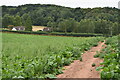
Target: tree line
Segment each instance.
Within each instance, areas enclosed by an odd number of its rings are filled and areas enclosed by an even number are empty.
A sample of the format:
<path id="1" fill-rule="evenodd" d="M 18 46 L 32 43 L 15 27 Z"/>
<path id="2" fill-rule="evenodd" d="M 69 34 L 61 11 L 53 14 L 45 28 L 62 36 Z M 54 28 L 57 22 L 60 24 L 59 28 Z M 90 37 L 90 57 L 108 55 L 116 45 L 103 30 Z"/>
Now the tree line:
<path id="1" fill-rule="evenodd" d="M 118 15 L 119 11 L 119 9 L 115 8 L 108 7 L 100 8 L 101 7 L 95 8 L 79 8 L 81 7 L 75 8 L 66 7 L 54 5 L 50 5 L 32 4 L 25 4 L 27 5 L 15 6 L 2 6 L 3 12 L 2 19 L 3 23 L 3 27 L 7 27 L 9 25 L 19 26 L 21 25 L 26 27 L 26 30 L 30 31 L 33 28 L 30 26 L 34 25 L 39 26 L 44 26 L 51 27 L 53 32 L 54 31 L 65 32 L 65 33 L 69 32 L 82 33 L 97 33 L 113 35 L 117 34 L 120 32 L 119 29 L 120 27 L 118 23 L 118 20 L 120 16 Z"/>

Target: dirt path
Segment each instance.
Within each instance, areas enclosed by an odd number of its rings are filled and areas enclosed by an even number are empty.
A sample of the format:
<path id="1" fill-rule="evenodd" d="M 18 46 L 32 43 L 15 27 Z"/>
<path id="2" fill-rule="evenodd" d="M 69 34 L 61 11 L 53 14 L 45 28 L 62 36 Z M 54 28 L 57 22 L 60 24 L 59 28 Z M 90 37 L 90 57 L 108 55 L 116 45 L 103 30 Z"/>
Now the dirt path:
<path id="1" fill-rule="evenodd" d="M 95 53 L 96 55 L 96 51 L 98 51 L 103 50 L 101 49 L 105 47 L 106 46 L 103 47 L 103 45 L 105 45 L 103 41 L 102 43 L 100 42 L 98 46 L 94 47 L 93 47 L 88 51 L 85 52 L 82 56 L 83 61 L 75 60 L 73 60 L 75 61 L 68 66 L 65 66 L 65 70 L 63 72 L 65 73 L 57 75 L 57 78 L 100 78 L 100 74 L 97 70 L 96 72 L 96 67 L 100 66 L 99 62 L 100 63 L 104 61 L 98 58 L 94 58 Z M 93 62 L 94 63 L 97 65 L 94 67 L 92 67 Z"/>

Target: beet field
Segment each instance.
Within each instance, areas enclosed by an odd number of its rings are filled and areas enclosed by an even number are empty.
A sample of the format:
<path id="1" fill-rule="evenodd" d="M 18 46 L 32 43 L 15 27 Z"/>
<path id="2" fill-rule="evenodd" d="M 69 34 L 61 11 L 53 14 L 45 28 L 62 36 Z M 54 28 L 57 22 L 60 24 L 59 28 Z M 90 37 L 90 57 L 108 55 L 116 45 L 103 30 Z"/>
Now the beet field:
<path id="1" fill-rule="evenodd" d="M 31 35 L 20 34 L 6 33 L 2 33 L 2 78 L 55 78 L 56 75 L 62 73 L 63 67 L 63 66 L 68 65 L 74 60 L 77 60 L 75 59 L 82 61 L 82 57 L 81 56 L 84 52 L 85 51 L 89 50 L 91 47 L 96 46 L 97 46 L 98 42 L 103 40 L 103 38 L 101 37 L 67 37 L 53 36 L 49 36 Z"/>

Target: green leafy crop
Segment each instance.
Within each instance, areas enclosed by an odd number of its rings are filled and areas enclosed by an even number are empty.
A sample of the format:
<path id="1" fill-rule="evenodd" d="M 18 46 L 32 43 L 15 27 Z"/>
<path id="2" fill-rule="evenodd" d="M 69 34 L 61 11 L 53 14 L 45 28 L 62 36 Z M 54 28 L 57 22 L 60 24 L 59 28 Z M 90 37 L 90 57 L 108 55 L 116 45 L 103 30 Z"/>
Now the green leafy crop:
<path id="1" fill-rule="evenodd" d="M 102 37 L 90 37 L 86 38 L 82 37 L 61 37 L 47 36 L 31 35 L 17 34 L 3 33 L 3 39 L 2 58 L 2 77 L 5 78 L 55 78 L 55 75 L 62 73 L 62 70 L 63 66 L 68 65 L 75 59 L 83 61 L 81 56 L 83 52 L 84 53 L 85 50 L 88 50 L 93 46 L 103 39 Z"/>
<path id="2" fill-rule="evenodd" d="M 118 47 L 119 47 L 119 42 L 118 44 L 119 41 L 118 36 L 114 36 L 114 37 L 107 38 L 106 42 L 107 46 L 103 51 L 103 52 L 99 54 L 102 55 L 103 55 L 104 61 L 105 62 L 101 63 L 101 65 L 105 65 L 101 68 L 97 68 L 97 70 L 101 70 L 99 69 L 103 70 L 101 72 L 101 78 L 107 80 L 113 79 L 114 80 L 119 80 L 120 78 L 120 51 Z"/>

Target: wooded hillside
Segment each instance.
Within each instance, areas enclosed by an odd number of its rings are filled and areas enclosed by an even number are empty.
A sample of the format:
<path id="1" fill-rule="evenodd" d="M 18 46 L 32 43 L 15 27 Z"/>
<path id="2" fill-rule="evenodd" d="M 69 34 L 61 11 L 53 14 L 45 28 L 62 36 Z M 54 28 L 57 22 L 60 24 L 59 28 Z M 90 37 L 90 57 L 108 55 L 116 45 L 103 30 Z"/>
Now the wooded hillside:
<path id="1" fill-rule="evenodd" d="M 32 25 L 39 26 L 37 25 L 43 26 L 52 27 L 53 30 L 51 31 L 71 32 L 84 33 L 100 33 L 113 35 L 114 34 L 118 34 L 120 31 L 119 32 L 119 27 L 118 20 L 120 16 L 118 14 L 120 10 L 116 8 L 107 7 L 101 8 L 81 8 L 72 8 L 60 6 L 54 5 L 50 5 L 32 4 L 25 4 L 27 5 L 15 6 L 2 6 L 2 14 L 3 27 L 7 27 L 8 25 L 21 26 L 19 25 L 26 26 L 27 29 L 25 30 L 31 30 L 30 26 Z"/>

